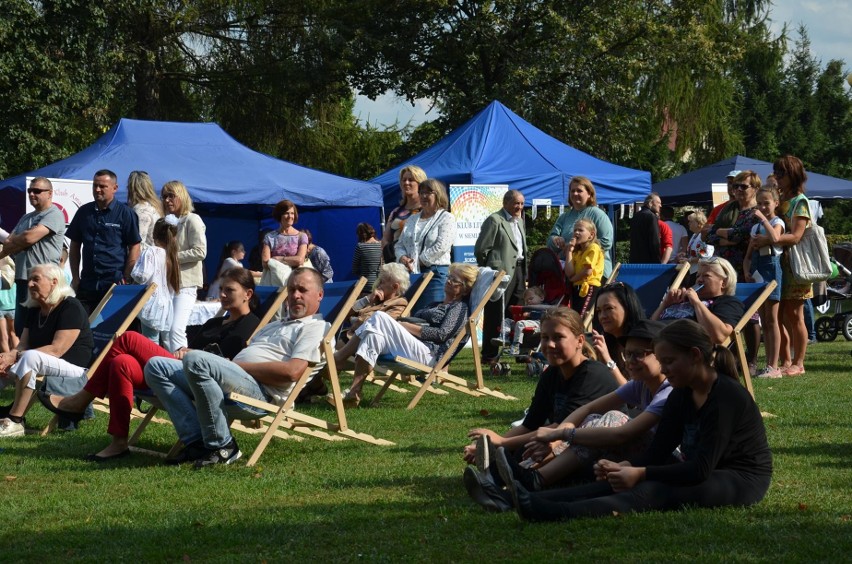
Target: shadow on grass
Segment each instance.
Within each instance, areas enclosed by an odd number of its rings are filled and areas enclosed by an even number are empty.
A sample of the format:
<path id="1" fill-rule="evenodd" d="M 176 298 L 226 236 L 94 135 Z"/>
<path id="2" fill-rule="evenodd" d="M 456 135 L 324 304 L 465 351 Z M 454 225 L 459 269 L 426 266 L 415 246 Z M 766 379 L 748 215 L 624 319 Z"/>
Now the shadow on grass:
<path id="1" fill-rule="evenodd" d="M 814 461 L 813 465 L 824 467 L 849 468 L 852 464 L 852 443 L 811 443 L 811 444 L 789 447 L 776 447 L 772 449 L 775 456 L 784 455 L 790 455 L 806 457 Z M 817 462 L 815 458 L 832 458 L 832 461 Z"/>

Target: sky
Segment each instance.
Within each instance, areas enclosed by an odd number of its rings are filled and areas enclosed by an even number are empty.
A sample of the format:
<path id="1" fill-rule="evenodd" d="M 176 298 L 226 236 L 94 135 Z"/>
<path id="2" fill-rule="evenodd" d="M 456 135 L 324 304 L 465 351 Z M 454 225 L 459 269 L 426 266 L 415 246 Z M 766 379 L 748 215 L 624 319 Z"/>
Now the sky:
<path id="1" fill-rule="evenodd" d="M 774 0 L 770 14 L 771 28 L 778 35 L 786 21 L 792 39 L 796 38 L 796 31 L 800 23 L 806 25 L 811 43 L 811 52 L 823 68 L 832 59 L 844 60 L 847 72 L 852 71 L 852 0 Z M 374 101 L 362 96 L 357 96 L 354 114 L 363 122 L 368 122 L 379 127 L 390 126 L 396 122 L 400 127 L 410 122 L 413 126 L 433 119 L 438 116 L 436 108 L 430 111 L 430 101 L 426 99 L 417 101 L 413 105 L 388 92 Z"/>

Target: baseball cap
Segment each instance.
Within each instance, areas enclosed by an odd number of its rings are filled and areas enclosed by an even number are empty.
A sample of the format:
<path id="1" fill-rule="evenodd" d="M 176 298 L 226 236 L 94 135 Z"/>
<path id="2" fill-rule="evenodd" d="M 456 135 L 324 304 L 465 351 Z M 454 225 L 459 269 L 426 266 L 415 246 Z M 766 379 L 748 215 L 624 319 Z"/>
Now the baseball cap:
<path id="1" fill-rule="evenodd" d="M 655 320 L 644 319 L 636 322 L 626 336 L 622 336 L 619 340 L 622 345 L 630 338 L 635 338 L 647 340 L 651 340 L 655 339 L 658 333 L 667 325 L 663 322 Z"/>
<path id="2" fill-rule="evenodd" d="M 739 170 L 733 170 L 728 173 L 727 178 L 735 177 L 741 173 L 743 171 Z"/>

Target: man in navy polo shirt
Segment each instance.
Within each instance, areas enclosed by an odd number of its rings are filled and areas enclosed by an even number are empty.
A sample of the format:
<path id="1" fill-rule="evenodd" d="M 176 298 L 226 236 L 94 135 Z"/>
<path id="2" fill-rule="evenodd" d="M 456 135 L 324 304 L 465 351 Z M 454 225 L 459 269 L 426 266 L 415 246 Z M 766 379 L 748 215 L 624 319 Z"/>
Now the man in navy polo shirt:
<path id="1" fill-rule="evenodd" d="M 72 240 L 69 257 L 72 274 L 72 287 L 77 291 L 77 297 L 90 313 L 96 307 L 113 283 L 120 284 L 130 280 L 130 273 L 140 253 L 140 237 L 137 217 L 134 211 L 114 198 L 118 188 L 116 174 L 109 170 L 100 170 L 94 174 L 93 187 L 94 202 L 85 204 L 79 208 L 65 234 Z M 80 268 L 82 256 L 82 271 Z"/>

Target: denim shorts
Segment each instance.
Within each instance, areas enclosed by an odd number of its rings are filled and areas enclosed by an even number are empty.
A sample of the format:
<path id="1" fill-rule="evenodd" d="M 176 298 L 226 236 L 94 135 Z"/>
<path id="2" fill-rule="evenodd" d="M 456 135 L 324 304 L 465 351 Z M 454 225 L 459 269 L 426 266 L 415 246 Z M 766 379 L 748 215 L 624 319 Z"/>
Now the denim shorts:
<path id="1" fill-rule="evenodd" d="M 753 253 L 751 269 L 752 273 L 759 272 L 764 281 L 768 283 L 769 281 L 774 280 L 777 282 L 777 286 L 768 297 L 768 300 L 781 301 L 781 287 L 782 273 L 779 255 L 765 255 L 763 256 L 758 253 Z"/>

